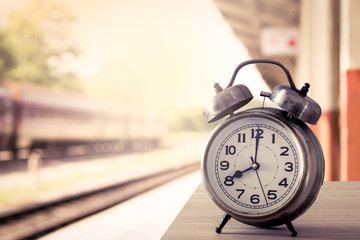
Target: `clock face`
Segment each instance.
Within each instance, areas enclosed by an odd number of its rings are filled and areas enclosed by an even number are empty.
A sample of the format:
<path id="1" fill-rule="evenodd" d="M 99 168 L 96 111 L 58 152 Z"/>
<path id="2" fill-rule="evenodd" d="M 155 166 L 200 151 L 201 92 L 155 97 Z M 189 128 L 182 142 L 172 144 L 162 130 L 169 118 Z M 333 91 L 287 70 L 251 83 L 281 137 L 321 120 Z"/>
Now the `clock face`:
<path id="1" fill-rule="evenodd" d="M 264 116 L 263 118 L 257 115 L 245 115 L 236 117 L 235 120 L 229 121 L 216 130 L 209 140 L 204 156 L 204 174 L 208 186 L 221 204 L 234 211 L 240 214 L 249 215 L 266 215 L 276 211 L 291 200 L 299 187 L 303 176 L 304 162 L 302 149 L 298 140 L 291 129 L 280 121 L 274 118 Z"/>

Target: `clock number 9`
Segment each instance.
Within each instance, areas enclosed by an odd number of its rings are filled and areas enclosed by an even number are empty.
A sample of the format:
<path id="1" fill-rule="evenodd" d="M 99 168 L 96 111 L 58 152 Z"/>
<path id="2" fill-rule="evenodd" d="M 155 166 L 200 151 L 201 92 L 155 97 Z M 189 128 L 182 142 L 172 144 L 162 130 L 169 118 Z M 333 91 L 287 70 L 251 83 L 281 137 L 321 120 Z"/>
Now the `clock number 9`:
<path id="1" fill-rule="evenodd" d="M 227 161 L 221 161 L 220 164 L 220 169 L 223 170 L 227 170 L 229 167 L 229 162 Z"/>

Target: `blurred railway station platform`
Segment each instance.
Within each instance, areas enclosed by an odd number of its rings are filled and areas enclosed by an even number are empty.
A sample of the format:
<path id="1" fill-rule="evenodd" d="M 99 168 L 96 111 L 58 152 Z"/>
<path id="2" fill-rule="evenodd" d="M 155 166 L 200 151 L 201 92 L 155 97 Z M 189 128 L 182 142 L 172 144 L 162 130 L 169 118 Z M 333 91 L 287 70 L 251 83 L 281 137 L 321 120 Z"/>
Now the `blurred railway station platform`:
<path id="1" fill-rule="evenodd" d="M 90 240 L 101 239 L 105 240 L 116 239 L 129 240 L 142 239 L 155 240 L 160 239 L 200 183 L 202 178 L 199 170 L 195 172 L 188 174 L 176 180 L 170 182 L 160 187 L 145 193 L 128 201 L 95 215 L 80 221 L 40 238 L 42 240 L 84 239 Z"/>
<path id="2" fill-rule="evenodd" d="M 0 214 L 4 214 L 10 212 L 36 204 L 42 203 L 109 185 L 134 179 L 167 169 L 175 169 L 188 164 L 194 163 L 198 163 L 200 169 L 200 162 L 202 147 L 207 137 L 207 133 L 182 133 L 167 136 L 159 147 L 155 149 L 141 152 L 136 152 L 120 154 L 113 154 L 96 157 L 77 157 L 65 159 L 50 159 L 50 163 L 36 171 L 26 171 L 3 173 L 0 176 Z"/>

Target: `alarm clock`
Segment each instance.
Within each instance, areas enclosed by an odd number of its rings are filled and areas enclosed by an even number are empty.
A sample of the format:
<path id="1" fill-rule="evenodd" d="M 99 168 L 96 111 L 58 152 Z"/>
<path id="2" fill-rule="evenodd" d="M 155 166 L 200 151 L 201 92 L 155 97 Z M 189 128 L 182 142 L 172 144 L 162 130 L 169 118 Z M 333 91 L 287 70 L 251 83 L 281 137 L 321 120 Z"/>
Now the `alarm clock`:
<path id="1" fill-rule="evenodd" d="M 245 224 L 267 228 L 285 224 L 294 238 L 298 234 L 291 223 L 309 208 L 315 200 L 323 183 L 325 167 L 323 154 L 321 146 L 317 138 L 306 123 L 316 124 L 321 115 L 321 108 L 314 100 L 307 96 L 310 85 L 306 84 L 299 91 L 296 87 L 288 70 L 279 62 L 267 59 L 256 59 L 243 62 L 235 70 L 231 80 L 226 88 L 222 89 L 219 84 L 215 84 L 216 95 L 210 100 L 202 111 L 205 119 L 209 124 L 230 115 L 214 129 L 210 135 L 204 148 L 201 167 L 203 181 L 207 191 L 217 206 L 225 212 L 225 214 L 216 230 L 219 234 L 229 219 L 233 218 Z M 247 86 L 241 84 L 232 86 L 239 70 L 247 64 L 261 63 L 277 65 L 285 72 L 289 85 L 277 85 L 271 93 L 261 91 L 260 95 L 277 104 L 279 108 L 264 107 L 264 103 L 261 107 L 235 112 L 240 108 L 247 104 L 254 98 Z"/>

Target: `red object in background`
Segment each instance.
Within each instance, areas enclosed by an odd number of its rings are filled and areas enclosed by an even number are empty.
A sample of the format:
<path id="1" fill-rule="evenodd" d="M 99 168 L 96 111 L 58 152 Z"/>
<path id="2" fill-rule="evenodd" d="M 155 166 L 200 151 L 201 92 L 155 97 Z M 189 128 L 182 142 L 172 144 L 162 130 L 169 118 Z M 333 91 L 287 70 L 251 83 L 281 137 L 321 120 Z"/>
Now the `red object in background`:
<path id="1" fill-rule="evenodd" d="M 292 38 L 291 37 L 288 41 L 288 45 L 290 48 L 294 48 L 297 47 L 297 43 L 296 39 Z"/>
<path id="2" fill-rule="evenodd" d="M 341 180 L 354 181 L 360 181 L 360 108 L 359 110 L 360 102 L 360 69 L 350 69 L 345 72 L 344 77 L 341 81 L 341 85 L 344 86 L 342 90 L 342 98 L 340 130 L 341 136 L 340 135 L 341 144 L 340 142 L 341 152 L 340 158 L 341 160 Z"/>
<path id="3" fill-rule="evenodd" d="M 321 117 L 316 125 L 312 127 L 320 142 L 321 143 L 326 161 L 325 180 L 330 181 L 360 181 L 360 108 L 360 69 L 354 69 L 352 70 L 347 70 L 343 75 L 341 81 L 341 101 L 340 112 L 337 110 L 323 112 Z"/>
<path id="4" fill-rule="evenodd" d="M 316 125 L 311 125 L 312 129 L 317 136 L 321 144 L 325 160 L 326 160 L 325 169 L 325 181 L 336 181 L 340 180 L 340 140 L 339 117 L 339 110 L 334 111 L 327 111 L 323 112 L 321 117 Z"/>

